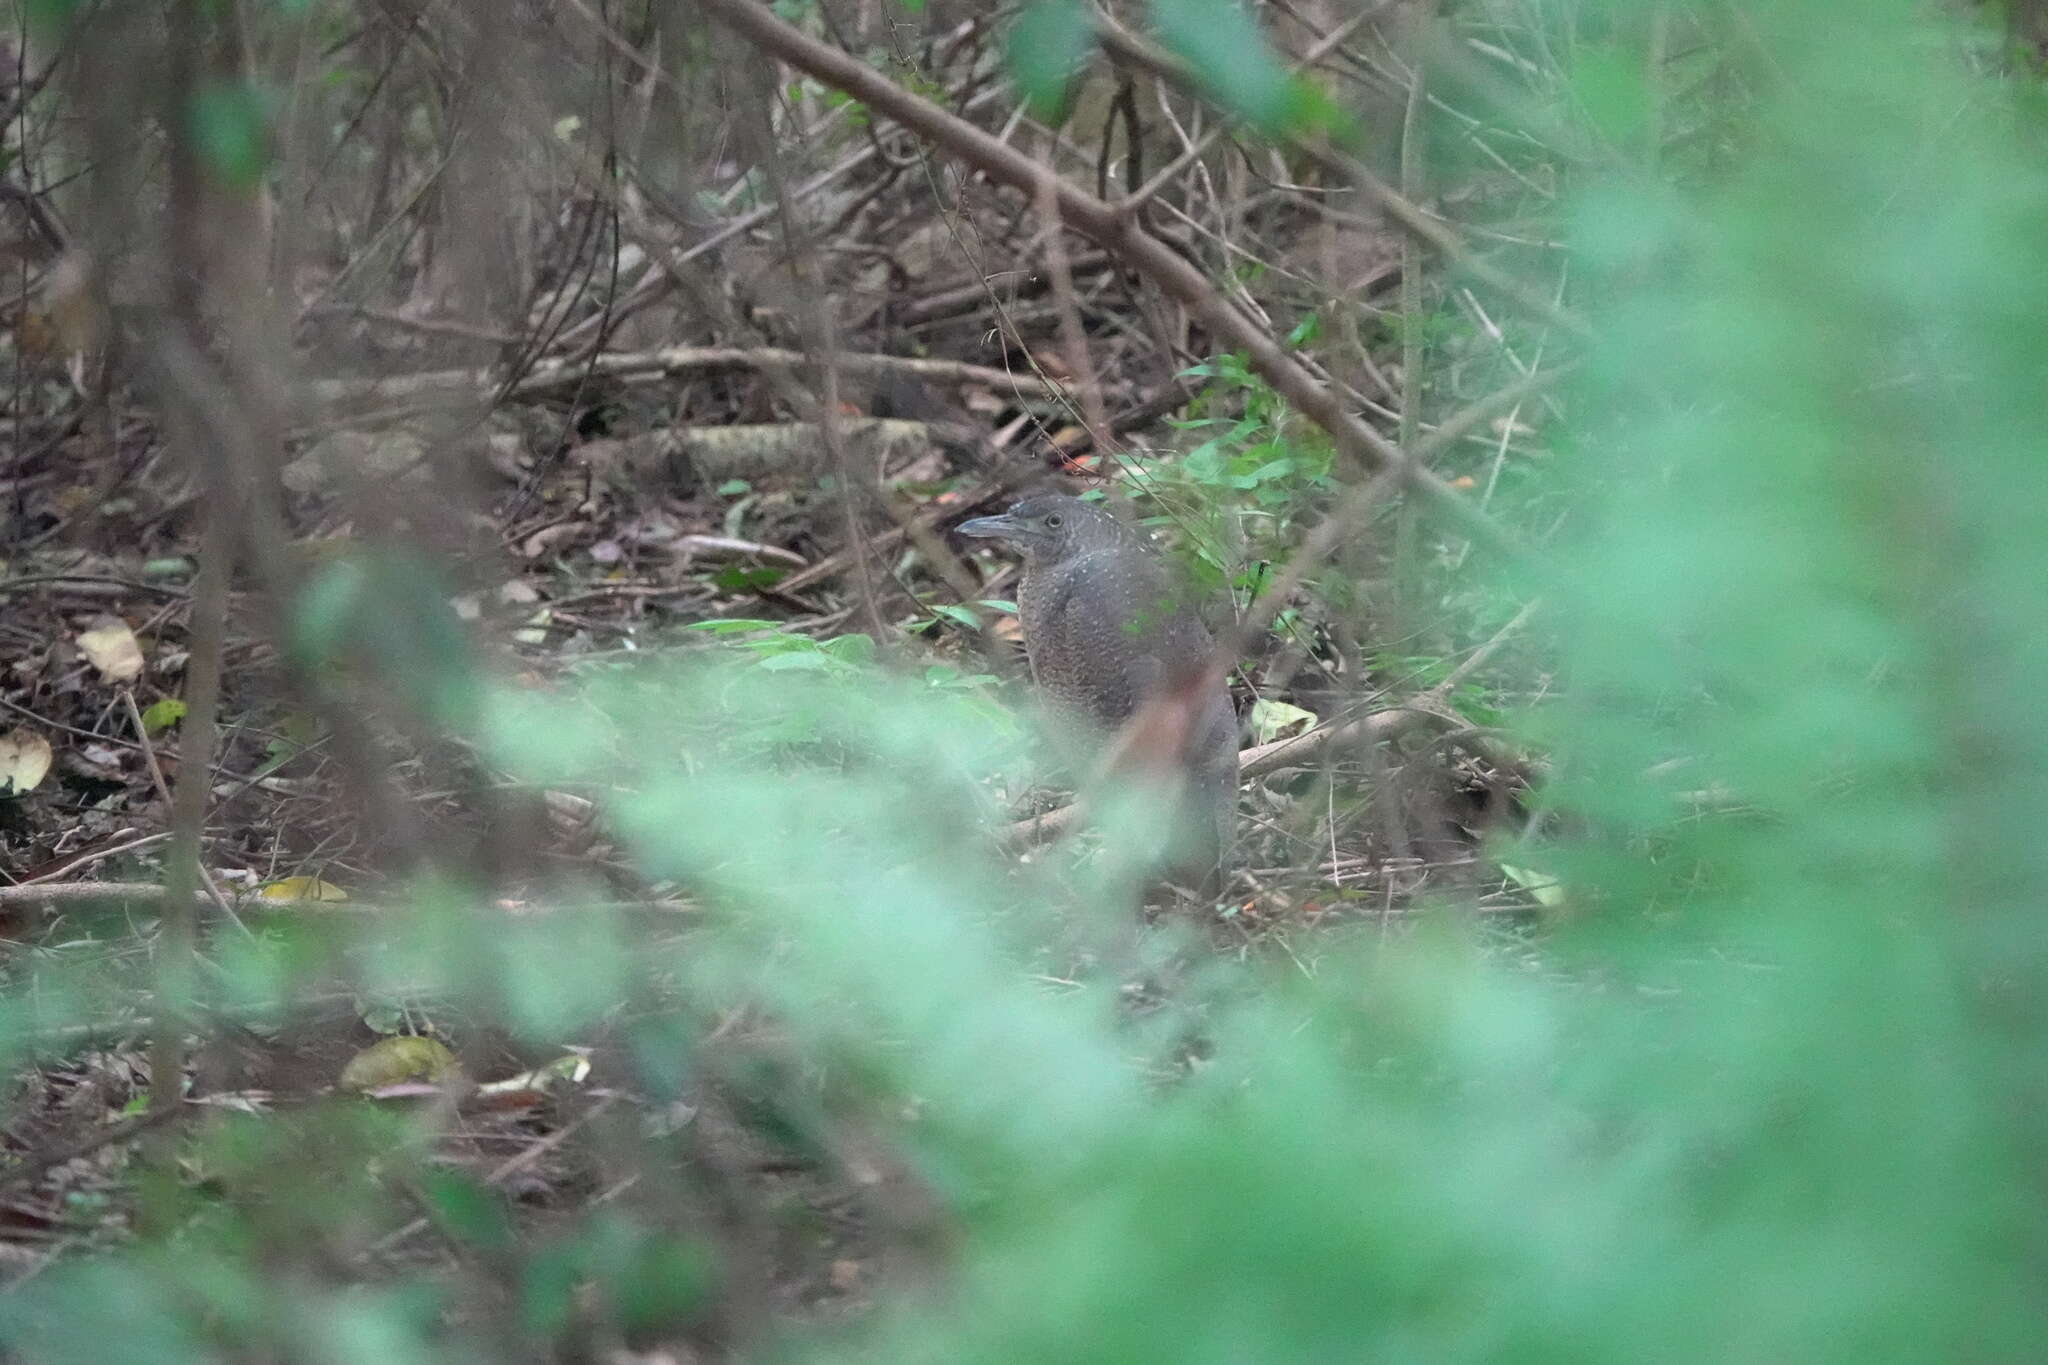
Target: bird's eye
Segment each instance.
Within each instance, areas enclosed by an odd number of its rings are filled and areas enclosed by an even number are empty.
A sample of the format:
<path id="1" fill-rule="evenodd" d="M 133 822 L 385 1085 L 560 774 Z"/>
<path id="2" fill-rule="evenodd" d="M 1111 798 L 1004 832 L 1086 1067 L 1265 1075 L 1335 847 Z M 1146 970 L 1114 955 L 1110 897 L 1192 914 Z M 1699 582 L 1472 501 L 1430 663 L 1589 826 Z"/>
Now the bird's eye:
<path id="1" fill-rule="evenodd" d="M 1058 529 L 1063 523 L 1063 518 L 1058 514 L 1048 514 L 1045 518 L 1045 525 L 1051 529 Z"/>

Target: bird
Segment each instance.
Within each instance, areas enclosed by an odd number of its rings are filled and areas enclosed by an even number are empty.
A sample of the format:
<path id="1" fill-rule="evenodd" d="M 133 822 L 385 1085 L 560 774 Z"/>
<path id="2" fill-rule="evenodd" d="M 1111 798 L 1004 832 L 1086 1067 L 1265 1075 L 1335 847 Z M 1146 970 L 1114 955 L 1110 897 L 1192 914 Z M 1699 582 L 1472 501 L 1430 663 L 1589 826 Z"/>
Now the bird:
<path id="1" fill-rule="evenodd" d="M 1182 794 L 1165 870 L 1210 896 L 1220 895 L 1230 864 L 1235 835 L 1239 730 L 1225 675 L 1211 660 L 1216 646 L 1179 583 L 1148 541 L 1099 502 L 1053 493 L 1022 498 L 1002 514 L 963 522 L 960 535 L 1002 541 L 1022 553 L 1023 575 L 1016 602 L 1032 678 L 1072 752 L 1121 734 L 1114 753 L 1126 756 L 1163 736 Z"/>

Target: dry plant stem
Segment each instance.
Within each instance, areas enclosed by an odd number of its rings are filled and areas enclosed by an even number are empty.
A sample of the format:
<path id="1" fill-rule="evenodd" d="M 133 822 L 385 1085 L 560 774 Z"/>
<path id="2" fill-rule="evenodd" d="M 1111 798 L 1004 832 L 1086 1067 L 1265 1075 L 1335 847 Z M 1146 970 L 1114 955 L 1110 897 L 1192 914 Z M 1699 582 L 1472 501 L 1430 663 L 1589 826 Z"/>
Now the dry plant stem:
<path id="1" fill-rule="evenodd" d="M 109 858 L 167 841 L 172 836 L 167 832 L 160 832 L 102 847 L 90 849 L 72 858 L 53 870 L 34 877 L 24 879 L 0 890 L 0 895 L 18 888 L 49 885 L 74 872 Z"/>
<path id="2" fill-rule="evenodd" d="M 1219 645 L 1211 666 L 1221 676 L 1242 656 L 1298 589 L 1308 573 L 1357 530 L 1365 517 L 1391 487 L 1398 471 L 1388 471 L 1363 486 L 1351 490 L 1295 552 L 1279 576 L 1271 580 L 1233 630 Z M 1519 383 L 1493 393 L 1453 415 L 1413 448 L 1410 459 L 1424 464 L 1492 416 L 1513 407 L 1546 389 L 1571 370 L 1568 366 L 1530 375 Z"/>
<path id="3" fill-rule="evenodd" d="M 1411 234 L 1403 238 L 1400 289 L 1402 328 L 1402 365 L 1398 439 L 1403 450 L 1412 450 L 1421 419 L 1422 337 L 1422 255 L 1417 239 Z M 1421 201 L 1425 174 L 1422 118 L 1427 96 L 1425 43 L 1417 40 L 1403 122 L 1400 171 L 1402 195 L 1410 202 Z M 1417 607 L 1418 569 L 1415 561 L 1418 526 L 1413 502 L 1404 503 L 1397 525 L 1394 557 L 1398 611 L 1405 616 Z M 1422 36 L 1434 18 L 1435 0 L 1422 0 L 1411 20 L 1412 31 Z"/>
<path id="4" fill-rule="evenodd" d="M 525 401 L 554 396 L 596 379 L 622 384 L 645 383 L 730 371 L 756 371 L 771 377 L 796 375 L 815 362 L 803 352 L 778 348 L 675 347 L 643 352 L 601 353 L 581 361 L 551 360 L 538 362 L 504 391 L 505 401 Z M 324 407 L 386 406 L 418 398 L 497 393 L 502 376 L 488 370 L 450 370 L 425 372 L 382 379 L 320 381 L 309 388 L 311 400 Z M 843 374 L 900 376 L 942 384 L 975 384 L 1000 392 L 1045 399 L 1060 397 L 1060 387 L 1030 374 L 946 360 L 842 352 L 835 360 Z"/>
<path id="5" fill-rule="evenodd" d="M 1368 471 L 1394 470 L 1435 515 L 1480 545 L 1517 563 L 1529 563 L 1530 554 L 1450 487 L 1409 459 L 1395 444 L 1348 411 L 1338 396 L 1317 381 L 1269 332 L 1220 295 L 1197 267 L 1105 202 L 1061 180 L 1056 185 L 1057 201 L 1065 221 L 1115 254 L 1196 315 L 1222 345 L 1246 351 L 1250 364 L 1292 405 L 1328 433 L 1339 453 Z M 700 0 L 700 7 L 775 56 L 864 102 L 872 112 L 904 124 L 992 179 L 1031 194 L 1041 183 L 1041 169 L 1035 161 L 967 122 L 902 89 L 869 66 L 792 28 L 755 0 Z"/>
<path id="6" fill-rule="evenodd" d="M 922 546 L 925 537 L 943 522 L 982 511 L 1010 492 L 1013 484 L 1002 478 L 982 484 L 953 504 L 928 507 L 916 513 L 896 530 L 883 531 L 874 538 L 871 548 L 877 552 L 888 551 L 907 536 Z M 853 547 L 846 547 L 776 585 L 784 593 L 798 593 L 845 570 L 853 560 Z"/>
<path id="7" fill-rule="evenodd" d="M 173 1111 L 182 1100 L 185 1042 L 196 978 L 197 912 L 193 897 L 202 877 L 203 830 L 210 787 L 211 756 L 215 745 L 229 578 L 232 572 L 235 534 L 232 508 L 216 500 L 208 516 L 202 562 L 194 593 L 190 652 L 187 666 L 183 746 L 184 754 L 171 806 L 172 840 L 168 857 L 161 938 L 156 965 L 157 1026 L 151 1053 L 151 1111 Z"/>
<path id="8" fill-rule="evenodd" d="M 485 1184 L 496 1185 L 533 1164 L 608 1110 L 620 1097 L 616 1092 L 597 1097 L 582 1114 L 503 1162 L 485 1176 Z M 429 1226 L 428 1218 L 419 1217 L 396 1229 L 360 1253 L 356 1259 L 360 1262 L 389 1252 Z"/>
<path id="9" fill-rule="evenodd" d="M 1529 316 L 1549 323 L 1584 341 L 1591 338 L 1585 323 L 1539 295 L 1531 293 L 1520 282 L 1478 259 L 1450 227 L 1424 211 L 1409 199 L 1379 179 L 1354 157 L 1301 137 L 1288 136 L 1288 145 L 1317 163 L 1340 183 L 1352 183 L 1405 231 L 1423 241 L 1461 271 L 1518 305 Z M 1095 33 L 1111 59 L 1137 65 L 1198 99 L 1203 96 L 1199 84 L 1178 59 L 1098 14 Z"/>
<path id="10" fill-rule="evenodd" d="M 167 903 L 168 887 L 156 883 L 97 882 L 41 883 L 0 887 L 0 909 L 103 903 L 124 903 L 139 907 L 161 907 Z M 254 896 L 241 903 L 244 912 L 283 915 L 310 915 L 328 919 L 340 918 L 371 919 L 404 912 L 402 908 L 361 901 L 273 901 Z M 584 915 L 617 913 L 663 920 L 694 912 L 699 907 L 683 901 L 626 901 L 523 908 L 504 912 L 509 916 L 537 916 L 558 913 Z M 212 904 L 195 890 L 187 897 L 196 910 L 206 909 Z"/>
<path id="11" fill-rule="evenodd" d="M 1119 210 L 1134 213 L 1209 151 L 1232 131 L 1227 124 L 1213 129 L 1133 193 L 1118 201 Z M 1314 67 L 1322 58 L 1345 42 L 1361 27 L 1392 6 L 1393 0 L 1383 0 L 1380 4 L 1352 16 L 1311 46 L 1294 68 L 1296 74 L 1301 75 Z"/>
<path id="12" fill-rule="evenodd" d="M 1441 717 L 1431 711 L 1410 707 L 1400 707 L 1374 712 L 1355 721 L 1333 726 L 1325 726 L 1298 736 L 1281 739 L 1243 751 L 1240 757 L 1241 775 L 1248 780 L 1285 768 L 1316 762 L 1331 748 L 1363 739 L 1377 743 L 1396 736 L 1432 720 L 1441 721 Z"/>
<path id="13" fill-rule="evenodd" d="M 178 328 L 158 327 L 145 339 L 143 357 L 167 406 L 177 410 L 211 458 L 196 461 L 207 473 L 216 497 L 232 498 L 245 491 L 237 539 L 264 591 L 254 596 L 273 639 L 287 638 L 281 598 L 299 580 L 298 568 L 291 555 L 282 511 L 274 495 L 264 439 L 250 418 L 243 397 Z M 317 694 L 312 701 L 330 732 L 345 774 L 369 812 L 377 835 L 402 862 L 418 852 L 418 823 L 409 819 L 386 782 L 388 767 L 381 745 L 364 718 L 350 707 Z"/>
<path id="14" fill-rule="evenodd" d="M 1544 605 L 1543 599 L 1537 598 L 1526 603 L 1516 615 L 1493 636 L 1459 664 L 1440 682 L 1422 697 L 1442 702 L 1454 688 L 1491 658 L 1505 642 L 1521 629 Z"/>
<path id="15" fill-rule="evenodd" d="M 194 587 L 186 684 L 185 744 L 190 750 L 170 807 L 171 839 L 166 874 L 166 899 L 154 969 L 157 1023 L 151 1047 L 151 1111 L 169 1113 L 182 1104 L 186 1045 L 196 991 L 198 915 L 193 902 L 200 875 L 211 757 L 214 746 L 228 593 L 234 559 L 234 517 L 229 505 L 217 496 L 207 506 L 199 575 Z M 169 147 L 168 248 L 172 315 L 195 336 L 202 334 L 200 296 L 205 258 L 202 240 L 200 168 L 190 137 L 173 136 Z M 169 127 L 185 128 L 198 78 L 201 14 L 196 0 L 183 0 L 168 16 L 164 113 Z M 193 460 L 192 469 L 204 478 L 202 461 Z"/>
<path id="16" fill-rule="evenodd" d="M 1106 444 L 1112 436 L 1101 399 L 1101 387 L 1092 364 L 1075 292 L 1059 209 L 1056 175 L 1047 167 L 1040 174 L 1037 199 L 1046 245 L 1047 262 L 1058 320 L 1063 357 L 1077 390 L 1084 424 L 1096 449 L 1113 458 L 1117 453 Z"/>
<path id="17" fill-rule="evenodd" d="M 140 712 L 129 689 L 121 688 L 120 695 L 135 731 L 155 788 L 169 810 L 175 804 Z M 250 933 L 205 867 L 203 857 L 195 865 L 199 883 L 216 908 L 247 937 Z M 201 776 L 208 776 L 210 765 L 210 754 L 201 754 Z"/>
<path id="18" fill-rule="evenodd" d="M 853 552 L 860 606 L 866 624 L 876 642 L 887 638 L 887 627 L 882 614 L 856 503 L 857 490 L 866 490 L 869 480 L 853 467 L 840 418 L 840 375 L 831 303 L 818 273 L 814 240 L 800 226 L 783 169 L 780 151 L 767 115 L 774 102 L 768 72 L 751 71 L 756 93 L 749 122 L 756 145 L 754 150 L 778 208 L 778 218 L 792 284 L 806 304 L 801 313 L 807 356 L 819 379 L 815 410 L 818 427 L 836 475 L 847 547 Z"/>
<path id="19" fill-rule="evenodd" d="M 1378 711 L 1352 722 L 1329 726 L 1241 751 L 1240 776 L 1245 781 L 1283 768 L 1316 762 L 1329 748 L 1364 739 L 1377 744 L 1428 722 L 1442 723 L 1444 718 L 1435 711 L 1413 707 L 1400 707 Z M 1011 823 L 1004 831 L 1004 842 L 1014 846 L 1026 846 L 1063 837 L 1084 817 L 1082 805 L 1075 803 Z"/>

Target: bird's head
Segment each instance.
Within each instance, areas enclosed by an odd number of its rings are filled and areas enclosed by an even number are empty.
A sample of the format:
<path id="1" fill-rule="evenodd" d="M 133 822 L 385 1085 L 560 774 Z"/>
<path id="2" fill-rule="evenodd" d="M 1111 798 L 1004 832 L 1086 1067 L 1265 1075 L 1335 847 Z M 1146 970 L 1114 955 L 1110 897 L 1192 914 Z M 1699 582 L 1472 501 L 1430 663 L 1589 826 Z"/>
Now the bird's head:
<path id="1" fill-rule="evenodd" d="M 1025 498 L 1000 515 L 978 518 L 962 523 L 957 530 L 965 537 L 999 539 L 1020 550 L 1028 563 L 1050 563 L 1095 548 L 1124 543 L 1133 536 L 1102 504 L 1059 495 L 1043 494 Z"/>

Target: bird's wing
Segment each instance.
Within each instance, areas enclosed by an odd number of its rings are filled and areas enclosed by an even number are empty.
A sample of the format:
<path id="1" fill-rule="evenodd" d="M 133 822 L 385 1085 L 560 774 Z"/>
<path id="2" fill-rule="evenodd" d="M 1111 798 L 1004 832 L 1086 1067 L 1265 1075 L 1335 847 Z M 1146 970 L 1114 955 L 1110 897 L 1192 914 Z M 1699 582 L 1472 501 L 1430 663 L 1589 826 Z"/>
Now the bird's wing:
<path id="1" fill-rule="evenodd" d="M 1170 668 L 1190 663 L 1173 655 L 1198 648 L 1180 627 L 1181 610 L 1165 571 L 1149 560 L 1109 549 L 1081 556 L 1065 568 L 1056 590 L 1048 596 L 1038 633 L 1045 647 L 1033 647 L 1034 667 L 1044 685 L 1068 704 L 1081 707 L 1099 723 L 1112 728 L 1128 718 L 1142 699 L 1165 679 Z"/>

